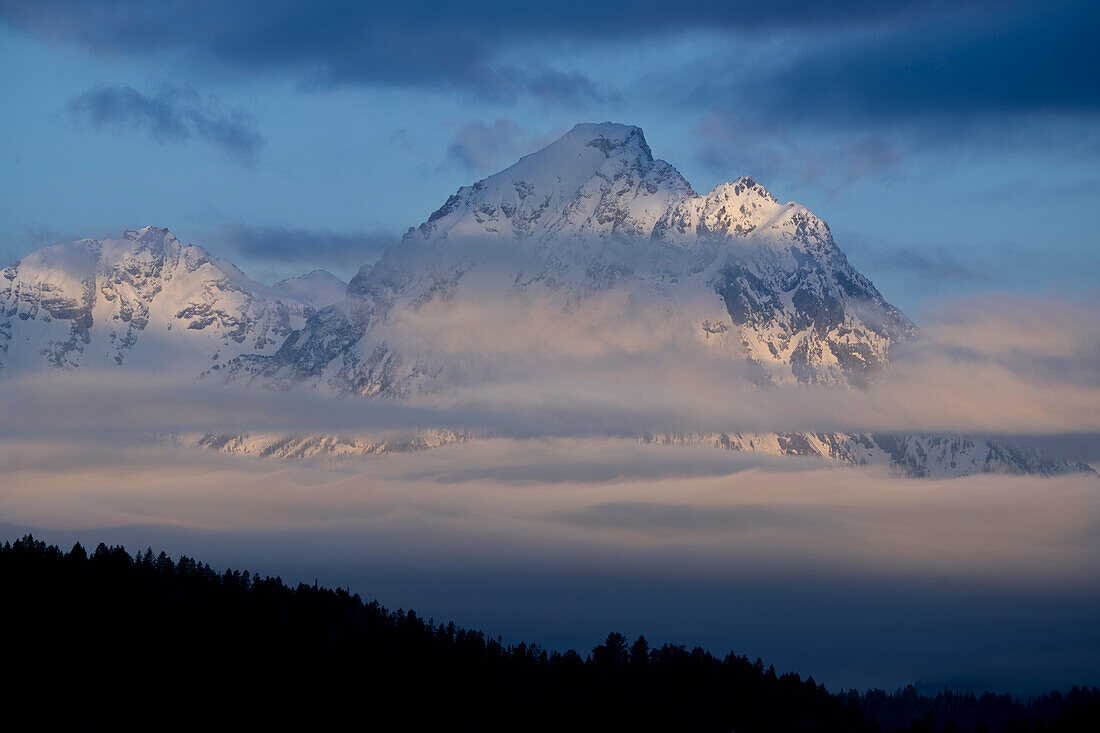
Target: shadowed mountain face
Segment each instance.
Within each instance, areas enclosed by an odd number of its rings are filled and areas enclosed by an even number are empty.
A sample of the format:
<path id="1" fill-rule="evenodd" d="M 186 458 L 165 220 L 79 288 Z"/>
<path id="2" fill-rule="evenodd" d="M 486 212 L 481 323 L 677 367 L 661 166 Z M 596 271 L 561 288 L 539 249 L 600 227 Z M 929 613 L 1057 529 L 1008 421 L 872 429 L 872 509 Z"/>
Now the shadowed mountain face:
<path id="1" fill-rule="evenodd" d="M 687 319 L 696 336 L 749 361 L 766 381 L 864 385 L 887 363 L 891 344 L 915 333 L 915 326 L 850 265 L 823 221 L 799 203 L 782 204 L 752 179 L 742 178 L 700 196 L 668 162 L 654 159 L 640 128 L 606 123 L 578 125 L 557 141 L 499 173 L 461 189 L 374 265 L 364 266 L 350 284 L 346 300 L 318 314 L 270 357 L 241 359 L 235 368 L 278 386 L 305 380 L 351 394 L 405 396 L 432 387 L 446 366 L 428 349 L 404 349 L 383 325 L 431 302 L 544 297 L 568 311 L 609 290 L 628 292 L 632 300 L 676 312 Z"/>

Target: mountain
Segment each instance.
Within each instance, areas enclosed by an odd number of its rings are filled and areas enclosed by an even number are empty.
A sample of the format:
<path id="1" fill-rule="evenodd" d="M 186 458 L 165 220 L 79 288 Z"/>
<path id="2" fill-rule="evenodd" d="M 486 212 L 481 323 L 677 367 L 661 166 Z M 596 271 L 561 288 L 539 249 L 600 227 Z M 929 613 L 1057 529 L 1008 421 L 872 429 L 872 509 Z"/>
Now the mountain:
<path id="1" fill-rule="evenodd" d="M 321 270 L 268 287 L 250 280 L 231 263 L 214 257 L 201 247 L 181 244 L 167 229 L 149 227 L 126 231 L 120 239 L 98 240 L 86 239 L 39 249 L 0 271 L 0 368 L 31 369 L 46 365 L 63 368 L 113 366 L 181 370 L 194 376 L 243 353 L 272 353 L 295 328 L 299 328 L 322 307 L 342 297 L 345 283 Z"/>
<path id="2" fill-rule="evenodd" d="M 675 396 L 681 387 L 668 375 L 703 358 L 740 367 L 739 375 L 761 384 L 796 383 L 863 389 L 889 364 L 892 346 L 917 335 L 916 327 L 849 263 L 824 222 L 799 203 L 780 203 L 753 179 L 741 178 L 701 195 L 667 162 L 654 158 L 639 127 L 605 123 L 578 125 L 560 139 L 496 174 L 463 188 L 347 284 L 320 270 L 267 287 L 250 280 L 234 265 L 155 227 L 126 231 L 119 240 L 84 240 L 37 250 L 0 272 L 0 370 L 99 367 L 140 369 L 282 389 L 304 386 L 354 397 L 413 398 L 451 395 L 471 386 L 491 392 L 544 376 L 577 382 L 576 361 L 548 364 L 559 354 L 613 353 L 612 380 L 632 368 Z M 1051 460 L 1031 450 L 963 436 L 794 432 L 636 435 L 644 442 L 705 444 L 732 450 L 812 457 L 858 465 L 886 465 L 904 476 L 953 476 L 990 471 L 1047 475 L 1090 469 L 1084 464 Z M 240 455 L 328 462 L 364 455 L 419 450 L 498 436 L 424 426 L 402 433 L 371 435 L 232 433 L 168 436 L 170 442 Z"/>
<path id="3" fill-rule="evenodd" d="M 406 314 L 434 301 L 490 296 L 502 303 L 519 295 L 552 294 L 571 309 L 598 293 L 619 290 L 661 301 L 664 306 L 689 316 L 697 336 L 748 360 L 766 381 L 865 386 L 887 363 L 891 345 L 916 333 L 913 323 L 885 300 L 871 282 L 852 267 L 822 220 L 798 203 L 781 204 L 753 179 L 741 178 L 700 196 L 668 162 L 654 158 L 639 127 L 605 123 L 578 125 L 560 139 L 501 172 L 459 190 L 375 264 L 364 266 L 349 284 L 346 299 L 316 314 L 272 355 L 240 357 L 229 371 L 280 388 L 305 381 L 349 394 L 403 396 L 436 388 L 448 365 L 425 349 L 406 350 L 390 327 Z"/>

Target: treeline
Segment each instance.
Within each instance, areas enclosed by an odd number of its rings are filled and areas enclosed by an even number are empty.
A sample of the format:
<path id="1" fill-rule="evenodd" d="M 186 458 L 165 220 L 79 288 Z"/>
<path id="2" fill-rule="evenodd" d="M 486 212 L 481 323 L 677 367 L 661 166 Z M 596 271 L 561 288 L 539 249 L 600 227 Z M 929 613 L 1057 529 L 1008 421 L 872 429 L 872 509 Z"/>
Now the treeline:
<path id="1" fill-rule="evenodd" d="M 1065 694 L 1055 691 L 1023 702 L 1008 694 L 984 693 L 980 695 L 945 690 L 934 696 L 920 695 L 911 685 L 891 695 L 881 690 L 872 690 L 861 694 L 854 690 L 840 695 L 844 699 L 858 703 L 867 718 L 880 724 L 885 731 L 897 730 L 993 733 L 997 732 L 1020 733 L 1027 731 L 1100 731 L 1100 689 L 1075 687 Z"/>
<path id="2" fill-rule="evenodd" d="M 132 556 L 122 547 L 101 545 L 90 555 L 78 544 L 68 552 L 29 537 L 0 545 L 1 720 L 42 729 L 240 729 L 473 730 L 851 731 L 1100 731 L 1100 689 L 1079 689 L 1022 703 L 1005 696 L 917 695 L 914 691 L 831 694 L 821 685 L 733 654 L 719 658 L 703 650 L 633 641 L 613 633 L 586 657 L 525 644 L 506 645 L 477 631 L 425 620 L 411 611 L 392 611 L 344 590 L 287 585 L 280 579 L 236 571 L 219 572 L 189 557 L 174 560 L 150 550 Z"/>

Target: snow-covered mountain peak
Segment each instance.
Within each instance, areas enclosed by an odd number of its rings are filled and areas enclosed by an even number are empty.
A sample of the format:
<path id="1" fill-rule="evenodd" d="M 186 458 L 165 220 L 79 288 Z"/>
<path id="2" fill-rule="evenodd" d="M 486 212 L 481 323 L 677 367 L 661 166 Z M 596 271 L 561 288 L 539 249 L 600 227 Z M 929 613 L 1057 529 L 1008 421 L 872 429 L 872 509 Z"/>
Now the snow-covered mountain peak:
<path id="1" fill-rule="evenodd" d="M 710 192 L 706 196 L 706 198 L 717 198 L 753 200 L 759 199 L 774 205 L 779 205 L 778 200 L 762 185 L 749 176 L 741 176 L 733 181 L 719 184 Z"/>
<path id="2" fill-rule="evenodd" d="M 0 368 L 35 368 L 44 362 L 62 368 L 140 363 L 152 368 L 188 366 L 196 373 L 243 352 L 261 353 L 277 345 L 316 310 L 341 298 L 345 285 L 325 272 L 279 288 L 256 284 L 230 262 L 213 257 L 202 247 L 182 244 L 168 229 L 149 226 L 126 231 L 117 239 L 86 239 L 39 249 L 0 271 Z"/>
<path id="3" fill-rule="evenodd" d="M 457 191 L 419 227 L 409 231 L 405 239 L 435 240 L 477 237 L 501 238 L 539 242 L 554 238 L 591 235 L 601 238 L 629 238 L 643 236 L 674 200 L 695 195 L 687 181 L 669 163 L 654 158 L 640 127 L 609 123 L 577 125 L 559 139 L 504 170 Z"/>
<path id="4" fill-rule="evenodd" d="M 139 229 L 128 229 L 124 231 L 122 239 L 132 241 L 152 246 L 164 246 L 172 243 L 179 244 L 178 239 L 166 228 L 157 227 L 152 225 L 148 225 Z"/>
<path id="5" fill-rule="evenodd" d="M 911 321 L 885 301 L 871 282 L 851 266 L 823 221 L 799 203 L 782 204 L 754 179 L 743 176 L 699 196 L 672 165 L 654 157 L 639 127 L 606 123 L 578 125 L 554 142 L 496 174 L 459 189 L 445 204 L 372 265 L 364 266 L 349 285 L 345 302 L 323 311 L 268 360 L 243 359 L 237 370 L 282 386 L 307 379 L 357 394 L 407 395 L 421 389 L 446 370 L 447 355 L 433 353 L 431 339 L 410 339 L 414 345 L 399 345 L 405 316 L 432 302 L 535 300 L 542 298 L 578 309 L 596 294 L 629 293 L 636 305 L 681 314 L 703 342 L 747 358 L 767 381 L 866 385 L 887 362 L 891 344 L 916 332 Z"/>
<path id="6" fill-rule="evenodd" d="M 617 159 L 628 165 L 644 169 L 654 164 L 654 158 L 640 127 L 606 122 L 602 123 L 580 123 L 558 139 L 536 152 L 524 156 L 515 164 L 496 175 L 527 178 L 532 180 L 559 177 L 564 181 L 572 181 L 575 185 L 575 190 L 597 173 L 607 160 Z"/>

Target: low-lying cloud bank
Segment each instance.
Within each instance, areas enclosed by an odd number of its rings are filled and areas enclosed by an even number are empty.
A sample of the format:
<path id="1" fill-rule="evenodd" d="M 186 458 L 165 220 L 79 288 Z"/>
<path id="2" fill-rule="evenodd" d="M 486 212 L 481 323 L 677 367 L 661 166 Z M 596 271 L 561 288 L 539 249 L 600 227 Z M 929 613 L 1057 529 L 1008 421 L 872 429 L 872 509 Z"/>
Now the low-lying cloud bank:
<path id="1" fill-rule="evenodd" d="M 534 439 L 527 441 L 495 440 L 440 448 L 428 453 L 373 457 L 354 470 L 336 470 L 239 459 L 160 446 L 90 446 L 7 440 L 0 450 L 0 462 L 6 467 L 0 514 L 9 523 L 58 529 L 152 525 L 221 532 L 288 531 L 363 533 L 373 550 L 478 563 L 501 547 L 509 550 L 493 563 L 585 563 L 591 570 L 676 573 L 688 562 L 692 573 L 713 578 L 747 572 L 882 574 L 951 577 L 1060 585 L 1097 577 L 1100 566 L 1100 496 L 1095 475 L 1077 475 L 1041 480 L 1027 477 L 981 476 L 932 483 L 898 479 L 881 472 L 833 468 L 692 447 L 660 447 L 605 440 Z"/>
<path id="2" fill-rule="evenodd" d="M 231 383 L 129 372 L 53 371 L 7 376 L 0 384 L 0 406 L 9 418 L 1 429 L 5 434 L 56 435 L 113 440 L 128 434 L 182 431 L 346 432 L 432 428 L 475 431 L 498 436 L 630 436 L 671 431 L 805 431 L 958 433 L 975 435 L 1048 436 L 1075 434 L 1077 444 L 1088 448 L 1087 436 L 1100 434 L 1100 316 L 1096 307 L 1048 299 L 999 296 L 951 303 L 926 326 L 920 338 L 895 348 L 889 369 L 867 390 L 762 384 L 724 333 L 709 334 L 683 314 L 614 289 L 571 308 L 546 307 L 539 301 L 432 301 L 379 326 L 396 353 L 418 355 L 439 369 L 428 389 L 405 400 L 353 400 L 306 388 L 281 393 L 247 387 L 243 378 Z M 1083 461 L 1098 458 L 1094 443 Z"/>

